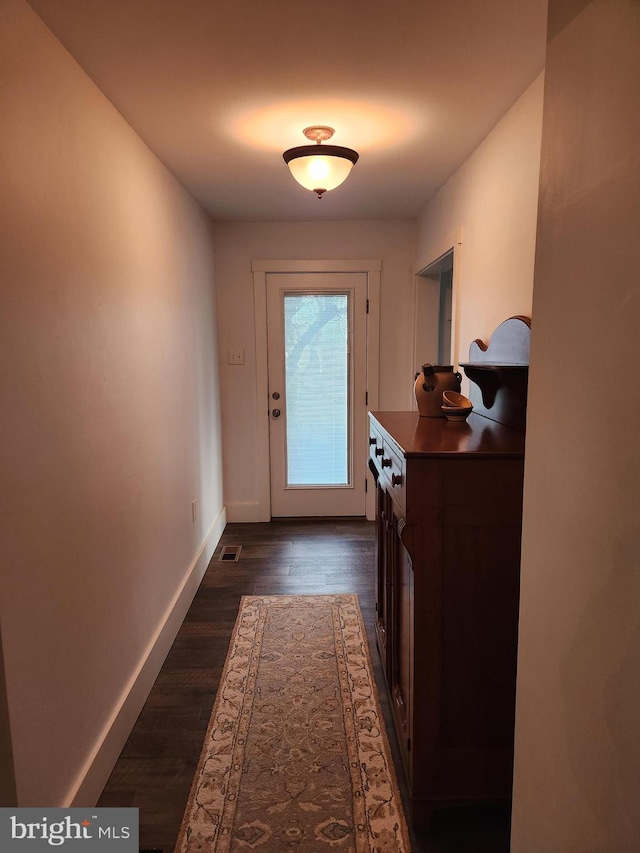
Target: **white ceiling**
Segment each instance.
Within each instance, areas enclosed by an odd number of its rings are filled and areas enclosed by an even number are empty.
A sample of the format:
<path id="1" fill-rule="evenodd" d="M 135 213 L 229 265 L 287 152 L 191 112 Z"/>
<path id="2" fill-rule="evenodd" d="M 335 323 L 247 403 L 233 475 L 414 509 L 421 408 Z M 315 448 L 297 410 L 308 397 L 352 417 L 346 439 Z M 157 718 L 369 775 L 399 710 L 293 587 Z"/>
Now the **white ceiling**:
<path id="1" fill-rule="evenodd" d="M 334 220 L 412 218 L 473 150 L 544 67 L 546 0 L 240 0 L 29 0 L 34 9 L 160 159 L 217 220 Z M 357 149 L 361 158 L 345 183 L 319 200 L 294 182 L 280 154 L 293 145 L 307 144 L 301 130 L 311 124 L 328 124 L 336 129 L 333 143 Z"/>

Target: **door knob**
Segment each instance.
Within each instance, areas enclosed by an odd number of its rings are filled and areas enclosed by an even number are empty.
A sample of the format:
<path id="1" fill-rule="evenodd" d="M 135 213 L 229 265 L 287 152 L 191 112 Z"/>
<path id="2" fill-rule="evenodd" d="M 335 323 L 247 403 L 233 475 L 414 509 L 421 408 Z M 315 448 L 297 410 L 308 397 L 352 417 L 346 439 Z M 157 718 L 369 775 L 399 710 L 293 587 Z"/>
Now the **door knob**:
<path id="1" fill-rule="evenodd" d="M 281 410 L 277 408 L 274 408 L 272 411 L 272 415 L 275 419 L 276 418 L 280 417 L 281 413 Z"/>

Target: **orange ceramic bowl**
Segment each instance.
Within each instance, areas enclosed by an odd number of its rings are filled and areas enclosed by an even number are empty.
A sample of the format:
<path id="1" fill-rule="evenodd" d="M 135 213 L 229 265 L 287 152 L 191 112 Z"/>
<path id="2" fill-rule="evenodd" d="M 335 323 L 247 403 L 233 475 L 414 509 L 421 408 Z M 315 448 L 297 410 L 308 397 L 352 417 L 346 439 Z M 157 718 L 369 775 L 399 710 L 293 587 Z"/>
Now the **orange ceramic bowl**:
<path id="1" fill-rule="evenodd" d="M 472 406 L 466 407 L 460 407 L 446 406 L 442 405 L 441 409 L 448 420 L 455 422 L 465 422 L 472 411 Z"/>
<path id="2" fill-rule="evenodd" d="M 466 409 L 470 411 L 473 407 L 472 403 L 468 398 L 457 392 L 453 391 L 445 391 L 443 394 L 443 408 L 448 407 Z"/>

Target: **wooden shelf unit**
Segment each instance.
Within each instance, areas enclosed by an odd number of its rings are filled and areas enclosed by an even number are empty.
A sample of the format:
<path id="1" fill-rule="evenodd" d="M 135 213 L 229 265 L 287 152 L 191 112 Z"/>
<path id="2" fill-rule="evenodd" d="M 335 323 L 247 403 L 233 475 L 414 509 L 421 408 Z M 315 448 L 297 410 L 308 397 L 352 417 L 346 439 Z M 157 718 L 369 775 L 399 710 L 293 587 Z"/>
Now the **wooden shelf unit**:
<path id="1" fill-rule="evenodd" d="M 511 802 L 524 453 L 525 433 L 474 410 L 465 424 L 421 416 L 416 412 L 370 412 L 370 469 L 376 483 L 377 580 L 376 585 L 376 635 L 410 796 L 410 817 L 416 828 L 426 824 L 437 808 L 474 803 Z M 524 427 L 523 396 L 510 392 L 505 399 L 500 381 L 495 395 L 485 394 L 485 401 L 499 400 L 498 411 Z M 482 365 L 483 374 L 524 376 L 526 404 L 526 365 L 489 365 Z"/>

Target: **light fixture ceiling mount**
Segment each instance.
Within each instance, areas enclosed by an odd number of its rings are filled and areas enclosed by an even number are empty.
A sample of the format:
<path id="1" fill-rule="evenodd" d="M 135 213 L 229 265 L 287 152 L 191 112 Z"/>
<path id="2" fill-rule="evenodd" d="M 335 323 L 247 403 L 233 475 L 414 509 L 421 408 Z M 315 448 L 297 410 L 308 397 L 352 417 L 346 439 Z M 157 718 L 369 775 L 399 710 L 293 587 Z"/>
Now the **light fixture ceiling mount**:
<path id="1" fill-rule="evenodd" d="M 330 127 L 317 125 L 303 129 L 304 136 L 317 144 L 294 147 L 284 152 L 283 157 L 296 181 L 306 188 L 316 193 L 320 199 L 324 192 L 336 188 L 344 181 L 359 158 L 358 153 L 352 149 L 341 146 L 321 144 L 333 136 L 335 131 Z"/>

